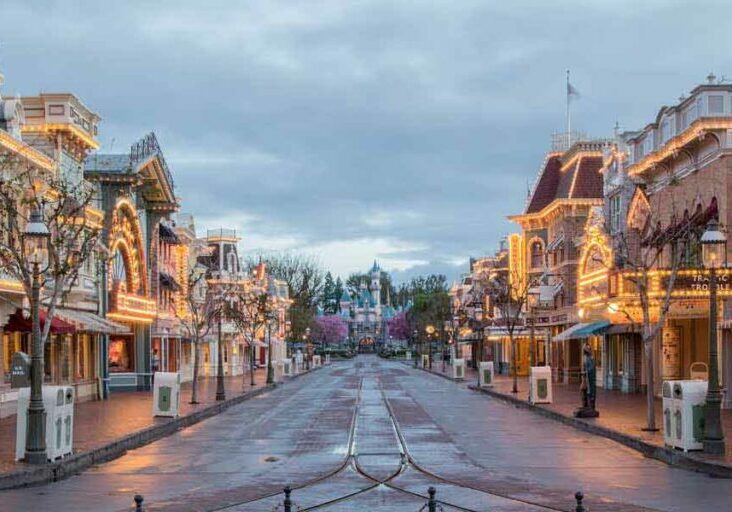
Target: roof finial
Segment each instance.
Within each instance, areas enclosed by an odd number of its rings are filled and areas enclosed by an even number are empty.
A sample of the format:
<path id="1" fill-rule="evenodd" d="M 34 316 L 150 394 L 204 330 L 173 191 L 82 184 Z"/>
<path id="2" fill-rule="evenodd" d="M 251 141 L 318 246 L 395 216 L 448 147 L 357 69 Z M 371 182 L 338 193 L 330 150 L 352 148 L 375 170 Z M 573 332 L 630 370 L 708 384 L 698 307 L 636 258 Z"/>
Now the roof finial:
<path id="1" fill-rule="evenodd" d="M 708 83 L 711 84 L 715 84 L 716 82 L 716 75 L 712 72 L 710 72 L 707 76 L 706 78 Z"/>

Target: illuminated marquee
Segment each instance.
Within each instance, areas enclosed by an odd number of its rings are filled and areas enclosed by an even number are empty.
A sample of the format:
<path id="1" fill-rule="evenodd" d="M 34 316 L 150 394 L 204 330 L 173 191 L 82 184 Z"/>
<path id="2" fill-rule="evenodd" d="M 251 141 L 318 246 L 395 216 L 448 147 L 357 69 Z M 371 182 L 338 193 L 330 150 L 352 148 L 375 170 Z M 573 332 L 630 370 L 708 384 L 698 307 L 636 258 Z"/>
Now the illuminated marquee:
<path id="1" fill-rule="evenodd" d="M 521 283 L 526 279 L 524 238 L 519 234 L 512 234 L 508 236 L 509 256 L 509 279 L 511 280 L 512 294 L 518 294 L 522 287 Z"/>
<path id="2" fill-rule="evenodd" d="M 117 203 L 111 218 L 111 227 L 108 241 L 108 245 L 112 259 L 109 267 L 110 297 L 110 312 L 108 316 L 116 320 L 149 323 L 155 318 L 156 312 L 155 301 L 147 298 L 148 292 L 147 273 L 145 261 L 144 245 L 141 227 L 135 208 L 129 199 L 121 198 Z"/>

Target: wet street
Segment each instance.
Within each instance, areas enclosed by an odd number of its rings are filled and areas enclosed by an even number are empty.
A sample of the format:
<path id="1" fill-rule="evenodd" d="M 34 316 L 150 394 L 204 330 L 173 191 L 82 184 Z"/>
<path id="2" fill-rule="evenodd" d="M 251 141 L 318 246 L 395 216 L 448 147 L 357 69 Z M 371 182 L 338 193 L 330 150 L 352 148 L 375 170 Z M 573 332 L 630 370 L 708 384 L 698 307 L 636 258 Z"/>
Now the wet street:
<path id="1" fill-rule="evenodd" d="M 291 485 L 294 510 L 355 511 L 418 511 L 425 504 L 427 487 L 434 486 L 444 511 L 513 511 L 572 510 L 574 491 L 583 490 L 590 511 L 661 510 L 669 511 L 728 510 L 732 499 L 732 481 L 714 479 L 643 458 L 640 454 L 604 438 L 593 436 L 466 389 L 466 383 L 457 384 L 395 362 L 362 355 L 352 361 L 338 362 L 226 411 L 222 414 L 72 478 L 47 486 L 2 492 L 0 510 L 38 510 L 103 511 L 130 510 L 134 493 L 144 494 L 147 510 L 200 510 L 263 511 L 282 510 L 282 487 Z"/>

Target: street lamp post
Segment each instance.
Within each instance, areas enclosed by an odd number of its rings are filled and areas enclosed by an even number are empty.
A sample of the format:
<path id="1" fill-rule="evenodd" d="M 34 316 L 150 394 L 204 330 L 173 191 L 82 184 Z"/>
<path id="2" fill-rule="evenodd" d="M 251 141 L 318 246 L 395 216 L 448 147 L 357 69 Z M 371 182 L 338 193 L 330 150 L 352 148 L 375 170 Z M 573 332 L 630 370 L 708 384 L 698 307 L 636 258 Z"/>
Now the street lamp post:
<path id="1" fill-rule="evenodd" d="M 31 383 L 29 407 L 27 413 L 27 429 L 25 453 L 25 462 L 33 464 L 44 464 L 47 459 L 45 437 L 46 410 L 44 410 L 42 390 L 43 368 L 43 350 L 40 325 L 40 288 L 41 266 L 46 264 L 48 250 L 47 246 L 50 234 L 44 222 L 40 209 L 34 208 L 24 233 L 24 250 L 32 276 L 32 282 L 30 303 L 32 326 Z"/>
<path id="2" fill-rule="evenodd" d="M 218 332 L 217 345 L 217 383 L 215 401 L 224 401 L 226 397 L 225 396 L 224 376 L 223 357 L 222 327 L 222 310 L 220 309 L 218 313 L 218 324 L 217 328 Z"/>
<path id="3" fill-rule="evenodd" d="M 537 356 L 535 334 L 535 319 L 534 315 L 536 306 L 539 300 L 539 292 L 535 289 L 530 289 L 527 297 L 528 307 L 527 323 L 529 324 L 529 339 L 530 349 L 529 353 L 530 359 L 530 366 L 537 366 L 536 359 L 537 361 Z"/>
<path id="4" fill-rule="evenodd" d="M 709 367 L 708 388 L 706 398 L 704 439 L 703 443 L 705 452 L 720 455 L 725 455 L 725 446 L 724 435 L 721 422 L 721 395 L 719 383 L 718 364 L 717 329 L 717 270 L 726 265 L 726 234 L 720 230 L 716 219 L 712 219 L 701 238 L 703 262 L 704 266 L 709 270 L 710 310 L 709 315 Z"/>
<path id="5" fill-rule="evenodd" d="M 274 317 L 273 313 L 271 311 L 267 316 L 267 327 L 268 347 L 267 376 L 266 383 L 270 384 L 274 383 L 274 371 L 272 363 L 272 351 L 271 332 L 271 328 Z"/>
<path id="6" fill-rule="evenodd" d="M 421 358 L 421 351 L 417 351 L 418 345 L 418 330 L 414 329 L 412 335 L 413 343 L 413 347 L 415 351 L 414 363 L 414 367 L 417 368 L 418 364 L 418 359 Z"/>
<path id="7" fill-rule="evenodd" d="M 452 325 L 448 320 L 445 323 L 444 329 L 447 335 L 447 343 L 443 343 L 442 358 L 442 372 L 445 373 L 446 371 L 446 359 L 445 354 L 446 350 L 448 350 L 451 343 L 455 339 L 453 334 L 454 330 Z"/>
<path id="8" fill-rule="evenodd" d="M 428 367 L 430 371 L 432 368 L 432 336 L 435 331 L 435 327 L 431 324 L 426 326 L 425 331 L 427 333 L 428 347 Z"/>
<path id="9" fill-rule="evenodd" d="M 311 347 L 310 338 L 310 331 L 311 333 L 310 327 L 306 327 L 303 338 L 305 342 L 305 346 L 303 347 L 305 350 L 305 355 L 306 369 L 309 370 L 311 369 L 310 352 L 310 345 Z"/>

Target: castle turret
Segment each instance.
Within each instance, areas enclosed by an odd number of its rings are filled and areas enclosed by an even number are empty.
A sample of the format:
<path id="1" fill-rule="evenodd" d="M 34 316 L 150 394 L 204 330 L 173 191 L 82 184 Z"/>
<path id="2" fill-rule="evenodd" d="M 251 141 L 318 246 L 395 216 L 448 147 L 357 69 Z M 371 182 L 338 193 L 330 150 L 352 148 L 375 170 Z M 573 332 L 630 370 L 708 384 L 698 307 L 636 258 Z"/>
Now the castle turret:
<path id="1" fill-rule="evenodd" d="M 370 272 L 371 282 L 370 288 L 371 294 L 373 298 L 374 306 L 380 306 L 380 295 L 381 285 L 380 280 L 381 274 L 381 270 L 375 259 L 374 263 Z"/>

